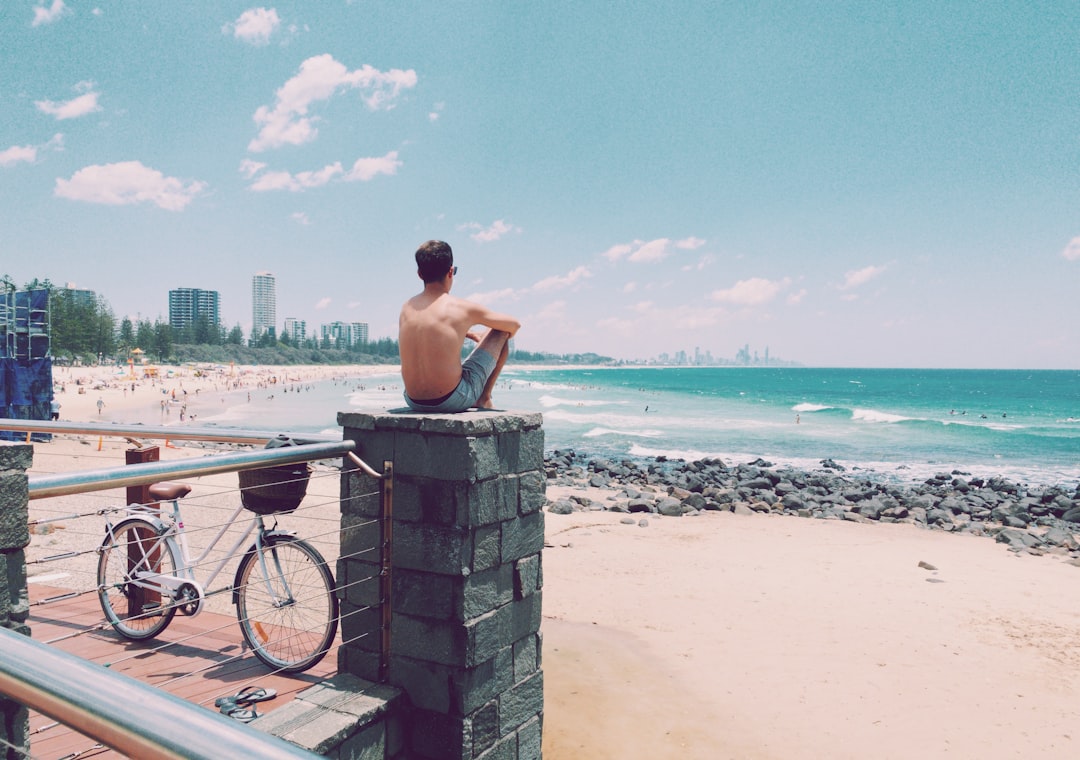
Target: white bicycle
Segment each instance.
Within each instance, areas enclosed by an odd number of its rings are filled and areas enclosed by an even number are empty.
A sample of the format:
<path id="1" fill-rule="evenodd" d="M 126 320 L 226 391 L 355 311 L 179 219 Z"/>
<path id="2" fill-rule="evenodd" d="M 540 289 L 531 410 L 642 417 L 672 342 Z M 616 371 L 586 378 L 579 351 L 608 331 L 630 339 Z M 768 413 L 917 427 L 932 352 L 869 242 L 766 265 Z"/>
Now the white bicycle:
<path id="1" fill-rule="evenodd" d="M 240 471 L 241 504 L 199 556 L 191 558 L 179 502 L 192 488 L 180 483 L 158 483 L 149 487 L 152 500 L 172 503 L 171 516 L 154 505 L 131 505 L 120 522 L 107 524 L 105 538 L 99 550 L 97 585 L 99 600 L 107 620 L 120 635 L 133 640 L 150 639 L 165 630 L 177 612 L 191 617 L 202 611 L 208 588 L 254 532 L 254 541 L 241 557 L 232 585 L 210 593 L 231 592 L 243 638 L 260 660 L 278 672 L 301 672 L 317 664 L 331 648 L 338 627 L 338 604 L 333 577 L 324 558 L 314 547 L 291 532 L 265 527 L 264 516 L 295 510 L 306 492 L 308 469 L 306 465 Z M 194 574 L 245 508 L 253 513 L 250 522 L 234 544 L 201 581 Z"/>

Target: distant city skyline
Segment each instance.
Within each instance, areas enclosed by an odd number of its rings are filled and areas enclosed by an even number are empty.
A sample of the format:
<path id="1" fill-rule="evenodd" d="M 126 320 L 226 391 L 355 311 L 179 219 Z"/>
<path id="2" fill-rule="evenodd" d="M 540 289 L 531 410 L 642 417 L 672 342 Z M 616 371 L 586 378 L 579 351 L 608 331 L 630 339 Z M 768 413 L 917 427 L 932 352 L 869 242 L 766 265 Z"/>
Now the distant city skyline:
<path id="1" fill-rule="evenodd" d="M 1080 5 L 1073 0 L 882 4 L 649 2 L 402 4 L 288 0 L 265 6 L 192 0 L 181 4 L 101 4 L 41 0 L 5 4 L 0 17 L 0 275 L 72 282 L 108 295 L 118 318 L 163 318 L 172 283 L 210 285 L 221 294 L 221 320 L 250 334 L 256 320 L 247 297 L 253 272 L 272 272 L 278 283 L 274 329 L 288 316 L 310 325 L 367 321 L 372 337 L 396 337 L 399 306 L 421 288 L 412 253 L 428 238 L 450 242 L 459 271 L 453 292 L 520 319 L 517 349 L 557 354 L 594 352 L 628 360 L 700 348 L 730 358 L 748 343 L 807 366 L 1080 368 L 1080 182 L 1080 56 L 1075 55 Z"/>

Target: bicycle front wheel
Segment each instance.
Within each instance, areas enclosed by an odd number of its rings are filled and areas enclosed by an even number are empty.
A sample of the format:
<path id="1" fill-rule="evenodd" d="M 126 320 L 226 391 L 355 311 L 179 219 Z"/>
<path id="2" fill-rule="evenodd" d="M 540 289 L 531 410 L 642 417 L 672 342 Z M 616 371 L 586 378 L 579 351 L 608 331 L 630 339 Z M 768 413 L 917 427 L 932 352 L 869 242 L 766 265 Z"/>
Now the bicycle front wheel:
<path id="1" fill-rule="evenodd" d="M 235 589 L 238 620 L 245 640 L 259 659 L 275 670 L 286 672 L 301 672 L 317 664 L 327 653 L 337 633 L 338 607 L 333 578 L 324 558 L 309 544 L 292 536 L 266 536 L 261 552 L 251 546 L 239 565 Z"/>
<path id="2" fill-rule="evenodd" d="M 157 526 L 148 521 L 136 518 L 122 521 L 109 531 L 100 549 L 97 573 L 97 585 L 99 600 L 106 619 L 118 633 L 127 638 L 136 640 L 152 638 L 165 629 L 175 615 L 176 607 L 171 602 L 167 588 L 160 582 L 161 576 L 175 576 L 177 565 L 172 543 L 159 537 Z"/>

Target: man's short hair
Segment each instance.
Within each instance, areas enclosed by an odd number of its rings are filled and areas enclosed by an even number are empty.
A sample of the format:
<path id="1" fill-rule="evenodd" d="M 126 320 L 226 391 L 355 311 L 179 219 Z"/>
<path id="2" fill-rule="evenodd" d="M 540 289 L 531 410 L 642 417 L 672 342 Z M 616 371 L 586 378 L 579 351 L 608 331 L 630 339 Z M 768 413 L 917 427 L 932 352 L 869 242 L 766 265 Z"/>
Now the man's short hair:
<path id="1" fill-rule="evenodd" d="M 415 253 L 415 257 L 419 274 L 425 284 L 439 281 L 443 279 L 453 266 L 453 253 L 451 247 L 446 242 L 435 240 L 429 240 L 420 246 Z"/>

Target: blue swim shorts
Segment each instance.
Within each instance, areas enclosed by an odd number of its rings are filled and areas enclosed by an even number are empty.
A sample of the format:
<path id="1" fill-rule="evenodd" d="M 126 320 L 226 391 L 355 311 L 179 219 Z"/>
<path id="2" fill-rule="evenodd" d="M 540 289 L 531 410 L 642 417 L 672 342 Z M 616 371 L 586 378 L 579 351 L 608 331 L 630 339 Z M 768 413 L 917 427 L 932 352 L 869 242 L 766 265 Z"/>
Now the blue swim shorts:
<path id="1" fill-rule="evenodd" d="M 403 396 L 408 406 L 415 411 L 429 413 L 452 413 L 463 412 L 474 406 L 480 397 L 496 365 L 496 357 L 477 346 L 463 363 L 461 378 L 456 388 L 447 395 L 439 399 L 427 400 L 412 400 L 407 393 Z"/>

